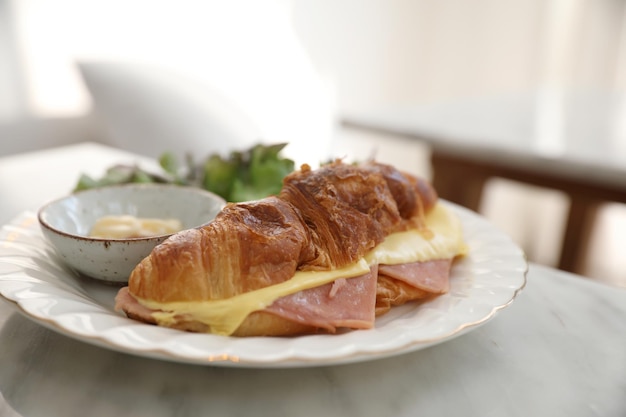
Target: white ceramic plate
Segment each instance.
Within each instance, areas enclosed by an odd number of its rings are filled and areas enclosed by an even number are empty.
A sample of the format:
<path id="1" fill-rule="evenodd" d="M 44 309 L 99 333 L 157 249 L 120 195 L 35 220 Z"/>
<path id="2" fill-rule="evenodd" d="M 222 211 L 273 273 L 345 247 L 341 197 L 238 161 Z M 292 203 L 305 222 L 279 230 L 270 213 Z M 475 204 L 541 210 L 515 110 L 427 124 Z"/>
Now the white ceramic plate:
<path id="1" fill-rule="evenodd" d="M 315 335 L 287 338 L 239 338 L 189 333 L 135 322 L 114 311 L 114 296 L 119 288 L 77 276 L 62 264 L 42 236 L 34 213 L 25 213 L 3 228 L 0 234 L 0 294 L 12 302 L 30 319 L 73 338 L 115 350 L 142 356 L 188 363 L 251 367 L 291 367 L 316 366 L 372 360 L 408 352 L 443 342 L 473 329 L 489 320 L 500 310 L 509 305 L 526 283 L 527 262 L 521 249 L 506 236 L 477 214 L 454 205 L 448 204 L 461 217 L 470 254 L 454 264 L 450 292 L 427 302 L 404 305 L 379 318 L 374 329 L 348 332 L 334 335 Z"/>

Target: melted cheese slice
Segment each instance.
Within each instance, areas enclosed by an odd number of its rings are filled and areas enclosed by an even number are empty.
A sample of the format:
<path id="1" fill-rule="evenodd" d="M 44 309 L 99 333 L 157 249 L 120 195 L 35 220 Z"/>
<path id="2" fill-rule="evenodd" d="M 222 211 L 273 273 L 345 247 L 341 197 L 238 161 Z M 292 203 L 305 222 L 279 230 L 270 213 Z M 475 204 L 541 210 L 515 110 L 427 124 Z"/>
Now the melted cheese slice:
<path id="1" fill-rule="evenodd" d="M 392 234 L 357 263 L 332 271 L 297 271 L 293 278 L 285 282 L 236 296 L 228 299 L 203 301 L 162 303 L 150 300 L 138 299 L 139 303 L 151 309 L 162 310 L 152 314 L 158 323 L 165 326 L 175 323 L 177 315 L 184 315 L 209 326 L 211 333 L 229 335 L 235 331 L 250 313 L 266 308 L 278 298 L 311 288 L 317 287 L 342 278 L 350 278 L 364 275 L 370 271 L 370 265 L 383 264 L 390 265 L 439 259 L 449 259 L 466 253 L 467 248 L 463 240 L 462 227 L 459 219 L 450 211 L 441 204 L 437 204 L 426 216 L 425 221 L 428 232 L 413 230 Z"/>
<path id="2" fill-rule="evenodd" d="M 371 264 L 381 264 L 394 265 L 413 262 L 420 262 L 438 259 L 448 259 L 467 253 L 467 248 L 463 240 L 462 227 L 460 219 L 444 206 L 439 203 L 428 212 L 425 218 L 427 231 L 415 229 L 391 234 L 380 244 L 364 257 Z"/>

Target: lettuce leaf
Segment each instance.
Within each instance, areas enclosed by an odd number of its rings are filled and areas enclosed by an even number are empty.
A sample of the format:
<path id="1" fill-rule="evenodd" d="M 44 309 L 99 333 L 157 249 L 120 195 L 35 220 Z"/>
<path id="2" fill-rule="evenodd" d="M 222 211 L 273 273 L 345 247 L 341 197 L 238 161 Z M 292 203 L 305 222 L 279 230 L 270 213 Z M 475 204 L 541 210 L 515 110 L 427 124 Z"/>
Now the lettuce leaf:
<path id="1" fill-rule="evenodd" d="M 258 144 L 244 151 L 233 151 L 225 158 L 218 154 L 212 154 L 199 164 L 195 164 L 189 155 L 186 160 L 186 164 L 182 166 L 172 153 L 164 153 L 159 159 L 160 166 L 164 172 L 160 174 L 150 173 L 136 166 L 116 165 L 108 169 L 102 178 L 95 179 L 84 174 L 80 177 L 74 191 L 117 184 L 145 182 L 166 183 L 201 187 L 219 195 L 229 202 L 239 202 L 259 199 L 280 193 L 283 178 L 294 170 L 294 161 L 279 155 L 286 145 L 286 143 L 267 145 Z"/>

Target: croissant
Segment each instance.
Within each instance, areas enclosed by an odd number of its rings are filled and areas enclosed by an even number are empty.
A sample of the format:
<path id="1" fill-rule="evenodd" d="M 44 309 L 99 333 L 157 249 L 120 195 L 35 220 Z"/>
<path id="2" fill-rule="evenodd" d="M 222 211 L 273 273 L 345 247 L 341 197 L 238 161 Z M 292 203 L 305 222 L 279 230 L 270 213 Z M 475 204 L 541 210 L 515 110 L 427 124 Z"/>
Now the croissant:
<path id="1" fill-rule="evenodd" d="M 134 319 L 189 331 L 245 336 L 284 336 L 316 332 L 335 332 L 341 329 L 365 329 L 373 327 L 375 317 L 385 313 L 393 306 L 447 291 L 448 277 L 452 260 L 464 251 L 460 242 L 438 259 L 391 265 L 380 264 L 371 255 L 390 236 L 418 230 L 422 239 L 431 239 L 425 219 L 439 204 L 435 189 L 424 180 L 402 172 L 388 165 L 372 162 L 361 165 L 352 165 L 338 161 L 315 170 L 305 165 L 285 178 L 280 194 L 259 200 L 228 205 L 206 226 L 177 233 L 155 248 L 132 272 L 128 285 L 120 290 L 116 298 L 116 307 Z"/>

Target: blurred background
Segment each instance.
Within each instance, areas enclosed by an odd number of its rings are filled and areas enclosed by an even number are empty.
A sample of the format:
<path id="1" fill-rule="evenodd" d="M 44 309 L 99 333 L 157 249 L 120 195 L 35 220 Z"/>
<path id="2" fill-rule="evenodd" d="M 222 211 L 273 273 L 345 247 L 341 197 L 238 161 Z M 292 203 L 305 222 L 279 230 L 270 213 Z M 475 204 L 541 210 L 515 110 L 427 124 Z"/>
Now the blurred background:
<path id="1" fill-rule="evenodd" d="M 87 141 L 96 141 L 151 156 L 167 151 L 196 154 L 199 158 L 211 152 L 223 152 L 257 142 L 290 142 L 286 152 L 298 162 L 320 161 L 337 156 L 355 160 L 373 157 L 427 178 L 432 175 L 428 147 L 419 141 L 349 128 L 340 123 L 342 116 L 378 107 L 452 102 L 473 97 L 510 97 L 544 91 L 622 92 L 626 87 L 626 0 L 251 0 L 211 1 L 189 0 L 0 0 L 0 156 Z M 568 202 L 560 193 L 499 179 L 488 182 L 479 211 L 523 246 L 531 261 L 554 266 L 558 258 Z M 589 251 L 579 272 L 591 278 L 626 287 L 626 258 L 620 252 L 626 244 L 626 211 L 621 204 L 607 204 L 599 211 Z"/>

